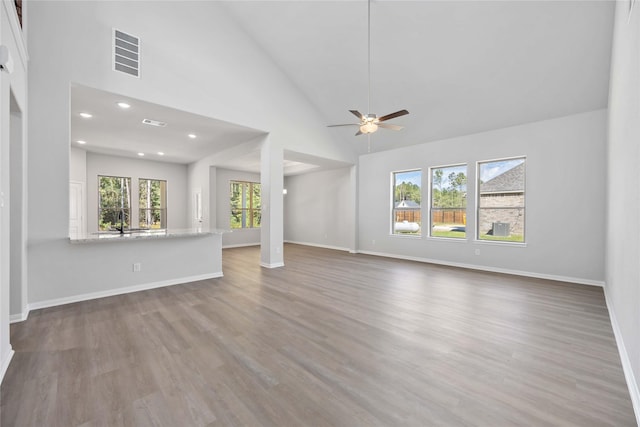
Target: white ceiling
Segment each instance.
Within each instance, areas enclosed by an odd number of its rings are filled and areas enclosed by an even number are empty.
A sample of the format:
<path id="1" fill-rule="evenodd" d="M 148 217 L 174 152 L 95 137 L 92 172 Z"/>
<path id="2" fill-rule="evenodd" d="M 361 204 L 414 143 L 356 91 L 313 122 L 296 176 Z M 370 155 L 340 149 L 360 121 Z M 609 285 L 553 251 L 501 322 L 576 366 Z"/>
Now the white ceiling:
<path id="1" fill-rule="evenodd" d="M 407 1 L 373 0 L 371 6 L 372 77 L 371 112 L 382 115 L 406 108 L 411 114 L 390 121 L 406 127 L 401 131 L 380 130 L 371 137 L 371 151 L 379 151 L 553 118 L 607 107 L 614 1 Z M 355 109 L 367 114 L 367 2 L 363 0 L 348 1 L 229 1 L 223 3 L 230 15 L 263 49 L 315 107 L 321 120 L 328 125 L 356 122 L 348 110 Z M 117 155 L 135 156 L 138 151 L 147 152 L 146 159 L 187 163 L 261 136 L 260 131 L 75 85 L 72 89 L 71 112 L 72 145 L 80 138 L 87 141 L 84 149 Z M 287 153 L 285 175 L 338 166 L 328 161 Z M 335 138 L 351 144 L 360 154 L 367 151 L 366 136 L 355 137 L 356 126 L 330 129 Z M 259 171 L 259 150 L 255 150 L 224 167 Z M 143 117 L 168 122 L 166 128 L 153 128 L 141 123 Z M 127 99 L 133 107 L 126 111 L 118 109 L 114 103 Z M 95 116 L 87 121 L 78 117 L 79 111 L 89 111 Z M 188 138 L 188 132 L 199 136 L 194 140 Z M 166 156 L 156 156 L 162 150 Z"/>
<path id="2" fill-rule="evenodd" d="M 184 164 L 188 164 L 208 156 L 253 140 L 264 132 L 124 96 L 79 85 L 71 85 L 71 145 L 90 152 L 156 161 Z M 317 170 L 343 167 L 347 165 L 340 162 L 303 155 L 285 150 L 285 158 L 283 162 L 284 175 L 289 176 Z M 254 144 L 253 148 L 249 146 L 244 154 L 225 159 L 222 165 L 211 164 L 223 168 L 259 173 L 261 168 L 259 144 Z M 150 119 L 167 123 L 165 127 L 154 127 L 142 123 L 142 119 Z M 124 101 L 131 106 L 127 109 L 121 109 L 117 104 Z M 79 113 L 90 113 L 92 118 L 83 118 Z M 191 139 L 188 134 L 194 134 L 197 138 Z M 142 158 L 137 153 L 145 153 Z M 81 145 L 78 140 L 86 142 Z"/>
<path id="3" fill-rule="evenodd" d="M 381 130 L 372 136 L 372 151 L 379 151 L 599 109 L 607 107 L 610 54 L 612 37 L 614 1 L 421 1 L 371 0 L 372 90 L 371 112 L 382 115 L 406 108 L 411 114 L 391 121 L 406 127 L 400 132 Z M 352 108 L 367 113 L 367 1 L 236 1 L 224 3 L 238 23 L 272 58 L 316 107 L 327 125 L 353 122 L 354 117 L 347 111 Z M 361 153 L 366 152 L 366 136 L 353 137 L 358 128 L 343 127 L 331 129 L 336 138 L 349 138 Z"/>
<path id="4" fill-rule="evenodd" d="M 125 157 L 138 157 L 137 152 L 145 153 L 144 159 L 187 164 L 212 154 L 251 140 L 264 133 L 260 131 L 178 110 L 83 86 L 73 85 L 71 89 L 71 144 L 89 151 Z M 168 123 L 165 127 L 155 127 L 141 123 L 144 118 Z M 131 107 L 125 110 L 117 106 L 118 102 L 127 102 Z M 86 120 L 80 116 L 81 111 L 90 113 L 94 116 Z M 192 139 L 187 136 L 192 132 L 197 138 Z M 86 141 L 85 145 L 77 144 L 78 140 Z M 157 152 L 163 152 L 165 156 L 159 156 Z"/>

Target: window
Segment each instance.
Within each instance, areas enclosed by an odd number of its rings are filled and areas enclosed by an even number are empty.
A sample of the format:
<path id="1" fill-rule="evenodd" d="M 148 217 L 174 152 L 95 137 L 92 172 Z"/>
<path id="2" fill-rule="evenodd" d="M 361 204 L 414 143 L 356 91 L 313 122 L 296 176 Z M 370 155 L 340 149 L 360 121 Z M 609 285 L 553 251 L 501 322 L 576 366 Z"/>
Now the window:
<path id="1" fill-rule="evenodd" d="M 232 229 L 255 228 L 259 228 L 261 221 L 261 198 L 260 183 L 237 181 L 230 181 L 230 188 L 231 209 L 230 226 Z"/>
<path id="2" fill-rule="evenodd" d="M 151 229 L 166 229 L 167 199 L 167 190 L 166 192 L 167 182 L 164 180 L 139 179 L 139 227 Z"/>
<path id="3" fill-rule="evenodd" d="M 432 237 L 458 238 L 466 238 L 467 165 L 456 165 L 454 166 L 437 167 L 430 169 L 431 183 L 431 227 L 430 232 Z"/>
<path id="4" fill-rule="evenodd" d="M 393 191 L 392 224 L 392 234 L 409 235 L 421 235 L 421 170 L 393 172 Z"/>
<path id="5" fill-rule="evenodd" d="M 519 242 L 524 242 L 525 198 L 525 158 L 512 158 L 478 163 L 478 180 L 479 181 L 477 239 L 484 240 Z"/>
<path id="6" fill-rule="evenodd" d="M 98 195 L 99 203 L 98 222 L 99 230 L 104 231 L 118 229 L 125 229 L 130 228 L 131 178 L 125 177 L 98 176 Z"/>

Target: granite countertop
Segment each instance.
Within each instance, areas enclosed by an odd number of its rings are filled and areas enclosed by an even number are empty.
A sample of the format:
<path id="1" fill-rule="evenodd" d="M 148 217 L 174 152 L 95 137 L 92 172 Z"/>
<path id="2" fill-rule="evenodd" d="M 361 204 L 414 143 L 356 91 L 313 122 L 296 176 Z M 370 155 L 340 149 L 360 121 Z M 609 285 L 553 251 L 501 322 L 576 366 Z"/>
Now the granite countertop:
<path id="1" fill-rule="evenodd" d="M 210 229 L 192 228 L 190 229 L 174 229 L 152 230 L 125 230 L 124 235 L 117 231 L 105 231 L 85 234 L 70 239 L 70 243 L 116 242 L 125 240 L 127 241 L 145 239 L 162 239 L 173 238 L 194 237 L 221 234 L 232 231 L 220 229 Z"/>

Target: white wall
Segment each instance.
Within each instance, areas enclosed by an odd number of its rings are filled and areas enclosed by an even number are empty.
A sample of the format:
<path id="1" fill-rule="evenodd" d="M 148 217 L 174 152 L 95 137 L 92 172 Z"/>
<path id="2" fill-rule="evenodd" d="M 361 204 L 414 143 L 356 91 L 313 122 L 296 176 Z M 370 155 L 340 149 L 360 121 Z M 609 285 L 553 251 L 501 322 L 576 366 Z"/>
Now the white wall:
<path id="1" fill-rule="evenodd" d="M 138 200 L 139 194 L 138 185 L 139 179 L 154 179 L 167 181 L 167 229 L 179 229 L 190 228 L 188 217 L 187 166 L 182 164 L 144 160 L 105 155 L 88 152 L 86 165 L 87 181 L 88 232 L 98 232 L 98 175 L 131 177 L 131 188 L 132 224 L 137 224 L 138 213 L 137 209 L 139 205 Z"/>
<path id="2" fill-rule="evenodd" d="M 604 234 L 605 166 L 606 110 L 582 114 L 384 152 L 361 156 L 359 175 L 359 251 L 430 260 L 456 265 L 471 266 L 499 271 L 503 270 L 543 277 L 550 277 L 586 283 L 602 284 L 604 277 Z M 428 167 L 460 163 L 468 163 L 469 189 L 468 193 L 467 240 L 420 238 L 390 235 L 391 203 L 391 172 L 419 168 L 423 171 L 423 200 L 427 200 Z M 476 161 L 526 155 L 526 245 L 518 246 L 474 241 L 475 204 L 474 183 Z M 423 234 L 427 234 L 424 228 L 428 222 L 423 219 Z M 475 256 L 476 248 L 481 252 Z"/>
<path id="3" fill-rule="evenodd" d="M 286 241 L 347 250 L 351 248 L 350 236 L 352 232 L 351 223 L 351 206 L 354 202 L 351 190 L 351 168 L 341 168 L 337 169 L 296 175 L 285 178 L 285 186 L 287 193 L 284 197 L 284 235 Z"/>
<path id="4" fill-rule="evenodd" d="M 11 280 L 18 280 L 23 283 L 15 284 L 20 290 L 20 303 L 26 293 L 27 272 L 24 268 L 26 261 L 24 257 L 26 249 L 26 220 L 14 221 L 13 226 L 19 221 L 21 228 L 17 242 L 11 228 L 12 224 L 10 213 L 23 216 L 26 209 L 27 200 L 24 196 L 24 187 L 26 183 L 26 157 L 15 160 L 18 164 L 13 164 L 10 157 L 17 145 L 21 145 L 20 150 L 24 155 L 26 151 L 27 101 L 27 63 L 28 57 L 13 2 L 3 1 L 0 7 L 0 44 L 7 47 L 14 64 L 13 72 L 9 74 L 5 71 L 0 71 L 0 225 L 0 381 L 4 375 L 13 354 L 9 334 L 11 289 Z M 20 121 L 12 120 L 11 111 L 22 113 Z M 20 271 L 10 271 L 19 264 Z M 19 133 L 11 127 L 21 126 Z M 14 140 L 12 145 L 11 138 L 21 138 L 21 142 Z M 11 196 L 11 191 L 23 194 Z M 12 95 L 15 106 L 10 105 Z M 21 192 L 19 187 L 23 187 Z"/>
<path id="5" fill-rule="evenodd" d="M 87 178 L 87 172 L 86 168 L 87 164 L 87 151 L 76 147 L 70 147 L 70 156 L 69 173 L 69 177 L 70 181 L 82 182 L 86 184 Z"/>
<path id="6" fill-rule="evenodd" d="M 121 275 L 99 266 L 106 260 L 120 259 L 120 253 L 114 246 L 101 248 L 99 254 L 85 255 L 68 243 L 69 121 L 69 86 L 75 83 L 242 125 L 269 133 L 269 153 L 281 158 L 284 147 L 294 151 L 346 162 L 353 162 L 355 156 L 350 147 L 334 140 L 315 110 L 271 60 L 234 23 L 217 2 L 154 2 L 152 9 L 147 2 L 24 2 L 30 20 L 29 31 L 30 68 L 29 113 L 29 220 L 29 303 L 71 296 L 77 293 L 105 291 L 120 286 Z M 111 35 L 114 27 L 141 37 L 141 79 L 111 71 Z M 265 211 L 275 225 L 266 250 L 275 251 L 282 241 L 282 214 L 276 208 Z M 157 257 L 149 256 L 152 268 L 160 276 L 175 277 L 176 267 L 161 261 L 163 253 L 158 248 Z M 127 278 L 129 284 L 143 284 L 150 278 L 140 275 Z M 210 165 L 202 165 L 205 184 L 211 185 Z M 282 176 L 269 180 L 270 185 L 281 186 Z M 120 267 L 129 269 L 132 258 Z"/>
<path id="7" fill-rule="evenodd" d="M 22 135 L 22 115 L 17 105 L 12 101 L 12 107 L 10 125 L 10 159 L 11 163 L 10 170 L 10 241 L 10 286 L 10 308 L 11 320 L 21 319 L 20 314 L 25 311 L 27 302 L 25 285 L 26 281 L 26 244 L 26 230 L 25 225 L 26 221 L 24 201 L 26 197 L 24 190 L 25 186 L 23 170 L 24 164 L 23 160 L 26 156 Z"/>
<path id="8" fill-rule="evenodd" d="M 637 418 L 640 424 L 640 396 L 638 392 L 640 375 L 640 176 L 640 73 L 640 6 L 636 3 L 634 12 L 629 20 L 627 2 L 617 2 L 616 9 L 611 71 L 609 105 L 608 168 L 606 242 L 606 292 L 607 300 Z"/>
<path id="9" fill-rule="evenodd" d="M 71 243 L 67 241 L 50 239 L 37 242 L 29 249 L 32 256 L 47 260 L 40 264 L 42 269 L 30 272 L 29 279 L 37 282 L 48 281 L 52 286 L 29 287 L 29 308 L 34 309 L 131 291 L 222 276 L 221 253 L 221 240 L 219 235 L 203 235 L 171 238 L 119 240 L 110 239 L 86 243 Z M 141 263 L 141 272 L 133 272 L 133 263 Z M 50 271 L 56 271 L 56 276 L 51 276 Z"/>
<path id="10" fill-rule="evenodd" d="M 241 171 L 217 168 L 216 173 L 216 184 L 215 191 L 210 195 L 216 199 L 217 224 L 216 228 L 230 230 L 230 215 L 231 211 L 230 204 L 230 181 L 234 180 L 260 183 L 260 174 Z M 252 229 L 235 229 L 230 233 L 223 234 L 223 247 L 254 245 L 260 245 L 260 228 Z"/>

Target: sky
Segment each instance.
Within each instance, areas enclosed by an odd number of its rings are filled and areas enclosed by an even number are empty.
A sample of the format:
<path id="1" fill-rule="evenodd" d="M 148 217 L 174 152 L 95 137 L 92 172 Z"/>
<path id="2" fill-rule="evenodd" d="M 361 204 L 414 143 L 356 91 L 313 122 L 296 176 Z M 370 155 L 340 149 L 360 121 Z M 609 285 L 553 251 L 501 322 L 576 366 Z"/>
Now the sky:
<path id="1" fill-rule="evenodd" d="M 442 183 L 441 188 L 443 189 L 450 188 L 450 183 L 448 177 L 452 172 L 456 175 L 461 172 L 467 175 L 467 165 L 457 165 L 459 166 L 439 167 L 431 169 L 433 174 L 436 170 L 443 170 Z M 466 191 L 466 185 L 459 190 Z"/>
<path id="2" fill-rule="evenodd" d="M 396 179 L 396 183 L 400 183 L 405 182 L 415 184 L 421 186 L 421 170 L 412 171 L 397 173 L 395 175 Z"/>
<path id="3" fill-rule="evenodd" d="M 486 182 L 493 178 L 518 165 L 524 162 L 524 158 L 520 158 L 516 159 L 511 159 L 498 161 L 486 162 L 480 164 L 480 177 L 482 182 Z"/>
<path id="4" fill-rule="evenodd" d="M 480 163 L 480 177 L 483 183 L 524 162 L 524 158 L 517 158 Z M 397 184 L 398 183 L 407 182 L 421 186 L 421 170 L 415 170 L 413 171 L 401 172 L 395 174 Z M 440 169 L 444 169 L 444 172 L 442 185 L 444 189 L 449 186 L 447 176 L 452 172 L 458 173 L 461 172 L 466 172 L 467 165 L 458 165 L 460 166 L 455 166 L 431 169 L 433 170 Z"/>

